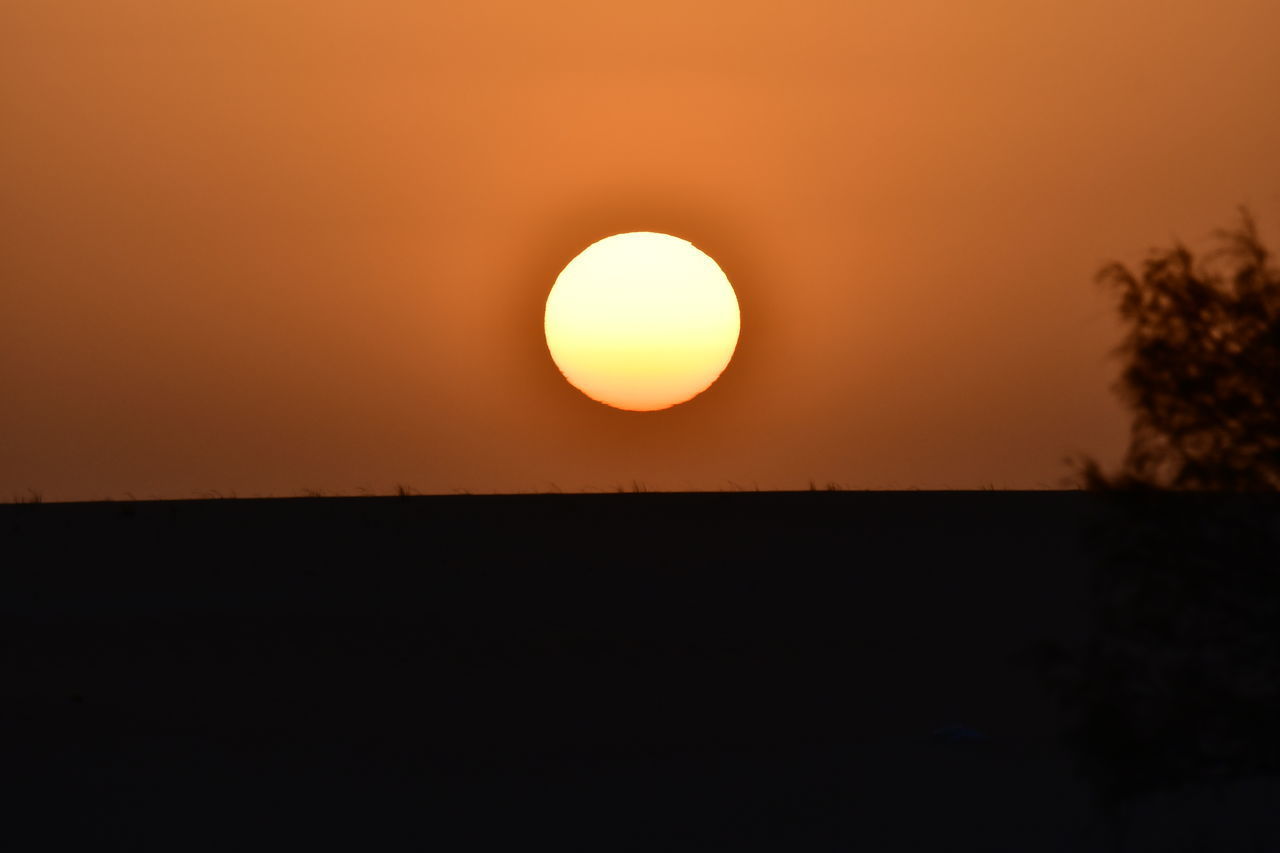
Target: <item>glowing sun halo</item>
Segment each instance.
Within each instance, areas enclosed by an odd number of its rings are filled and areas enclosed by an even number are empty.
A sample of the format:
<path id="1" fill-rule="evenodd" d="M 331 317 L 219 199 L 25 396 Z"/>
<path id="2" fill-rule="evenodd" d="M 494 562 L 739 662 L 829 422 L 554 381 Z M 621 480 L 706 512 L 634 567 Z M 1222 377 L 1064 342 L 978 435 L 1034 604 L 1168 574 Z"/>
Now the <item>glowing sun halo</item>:
<path id="1" fill-rule="evenodd" d="M 661 233 L 635 232 L 610 236 L 587 247 L 562 270 L 548 296 L 543 322 L 552 359 L 568 381 L 588 396 L 616 408 L 638 411 L 660 410 L 687 401 L 709 387 L 725 369 L 735 350 L 741 324 L 735 291 L 715 261 L 685 240 Z"/>

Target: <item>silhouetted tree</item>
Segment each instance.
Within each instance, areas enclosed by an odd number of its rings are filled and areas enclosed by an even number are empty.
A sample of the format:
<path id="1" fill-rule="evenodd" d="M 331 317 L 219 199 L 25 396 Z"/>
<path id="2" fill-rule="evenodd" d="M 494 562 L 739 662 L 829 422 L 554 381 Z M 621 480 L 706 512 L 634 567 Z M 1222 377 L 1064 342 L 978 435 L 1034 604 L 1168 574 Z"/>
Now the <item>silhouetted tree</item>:
<path id="1" fill-rule="evenodd" d="M 1269 265 L 1270 257 L 1247 210 L 1242 210 L 1238 228 L 1215 232 L 1222 245 L 1199 264 L 1182 244 L 1153 252 L 1137 275 L 1119 262 L 1105 266 L 1097 277 L 1120 292 L 1120 313 L 1129 330 L 1119 352 L 1128 360 L 1117 389 L 1135 413 L 1129 445 L 1120 470 L 1108 477 L 1092 459 L 1083 460 L 1082 478 L 1087 488 L 1148 488 L 1271 491 L 1280 489 L 1280 271 Z"/>
<path id="2" fill-rule="evenodd" d="M 1118 290 L 1127 333 L 1120 352 L 1127 361 L 1118 389 L 1135 412 L 1129 446 L 1119 471 L 1108 475 L 1090 458 L 1081 467 L 1083 485 L 1111 497 L 1093 533 L 1094 567 L 1090 633 L 1081 647 L 1052 649 L 1044 661 L 1061 696 L 1076 714 L 1071 739 L 1105 804 L 1119 812 L 1144 794 L 1157 790 L 1207 785 L 1280 772 L 1280 503 L 1274 494 L 1280 487 L 1280 280 L 1246 210 L 1239 228 L 1216 233 L 1223 244 L 1199 265 L 1183 245 L 1152 253 L 1139 275 L 1116 263 L 1103 268 L 1098 278 Z"/>

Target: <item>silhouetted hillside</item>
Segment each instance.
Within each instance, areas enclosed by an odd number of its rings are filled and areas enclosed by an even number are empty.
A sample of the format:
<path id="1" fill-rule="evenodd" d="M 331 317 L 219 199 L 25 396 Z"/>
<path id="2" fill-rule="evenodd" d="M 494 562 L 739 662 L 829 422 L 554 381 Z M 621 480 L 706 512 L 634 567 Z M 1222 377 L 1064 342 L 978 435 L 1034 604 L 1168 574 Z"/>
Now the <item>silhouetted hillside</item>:
<path id="1" fill-rule="evenodd" d="M 514 841 L 618 849 L 844 849 L 850 845 L 902 851 L 949 837 L 957 849 L 1043 849 L 1046 838 L 1090 850 L 1087 795 L 1059 741 L 1068 719 L 1033 664 L 1032 650 L 1050 643 L 1079 648 L 1088 638 L 1096 549 L 1085 534 L 1116 513 L 1104 499 L 1084 493 L 818 492 L 348 498 L 18 505 L 0 507 L 6 566 L 0 579 L 6 779 L 30 821 L 100 848 L 224 849 L 245 833 L 294 845 L 338 839 L 396 850 L 443 842 L 454 850 Z M 1274 501 L 1240 509 L 1274 519 Z"/>

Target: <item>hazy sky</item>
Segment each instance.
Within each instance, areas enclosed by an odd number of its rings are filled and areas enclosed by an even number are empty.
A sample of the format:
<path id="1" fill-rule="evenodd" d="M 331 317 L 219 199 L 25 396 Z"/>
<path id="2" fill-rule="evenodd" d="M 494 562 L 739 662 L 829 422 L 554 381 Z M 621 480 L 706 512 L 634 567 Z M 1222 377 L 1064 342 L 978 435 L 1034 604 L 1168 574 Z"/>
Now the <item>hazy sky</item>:
<path id="1" fill-rule="evenodd" d="M 638 481 L 653 489 L 805 488 L 811 480 L 869 488 L 1058 487 L 1074 450 L 1118 460 L 1128 417 L 1111 393 L 1119 328 L 1092 275 L 1104 260 L 1140 261 L 1148 248 L 1180 237 L 1196 249 L 1249 203 L 1269 243 L 1280 248 L 1280 4 L 1272 0 L 857 0 L 436 3 L 384 0 L 2 0 L 0 21 L 0 500 L 34 487 L 48 499 L 371 491 L 405 483 L 425 492 L 611 489 Z M 657 414 L 622 413 L 589 400 L 559 376 L 542 339 L 542 305 L 559 269 L 589 242 L 622 230 L 659 230 L 689 239 L 718 260 L 738 290 L 743 323 L 738 354 L 718 383 L 691 403 Z"/>

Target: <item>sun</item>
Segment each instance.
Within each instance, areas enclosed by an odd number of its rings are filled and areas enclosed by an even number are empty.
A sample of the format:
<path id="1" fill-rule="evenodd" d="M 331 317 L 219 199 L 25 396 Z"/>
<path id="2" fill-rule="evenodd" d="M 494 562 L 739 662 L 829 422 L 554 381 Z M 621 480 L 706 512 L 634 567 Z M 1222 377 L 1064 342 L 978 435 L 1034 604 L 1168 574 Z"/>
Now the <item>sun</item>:
<path id="1" fill-rule="evenodd" d="M 561 271 L 547 298 L 544 327 L 550 355 L 566 379 L 588 397 L 616 408 L 634 411 L 658 411 L 689 400 L 713 384 L 731 360 L 740 333 L 740 312 L 733 286 L 715 261 L 686 240 L 656 232 L 634 232 L 612 235 L 587 247 Z"/>

